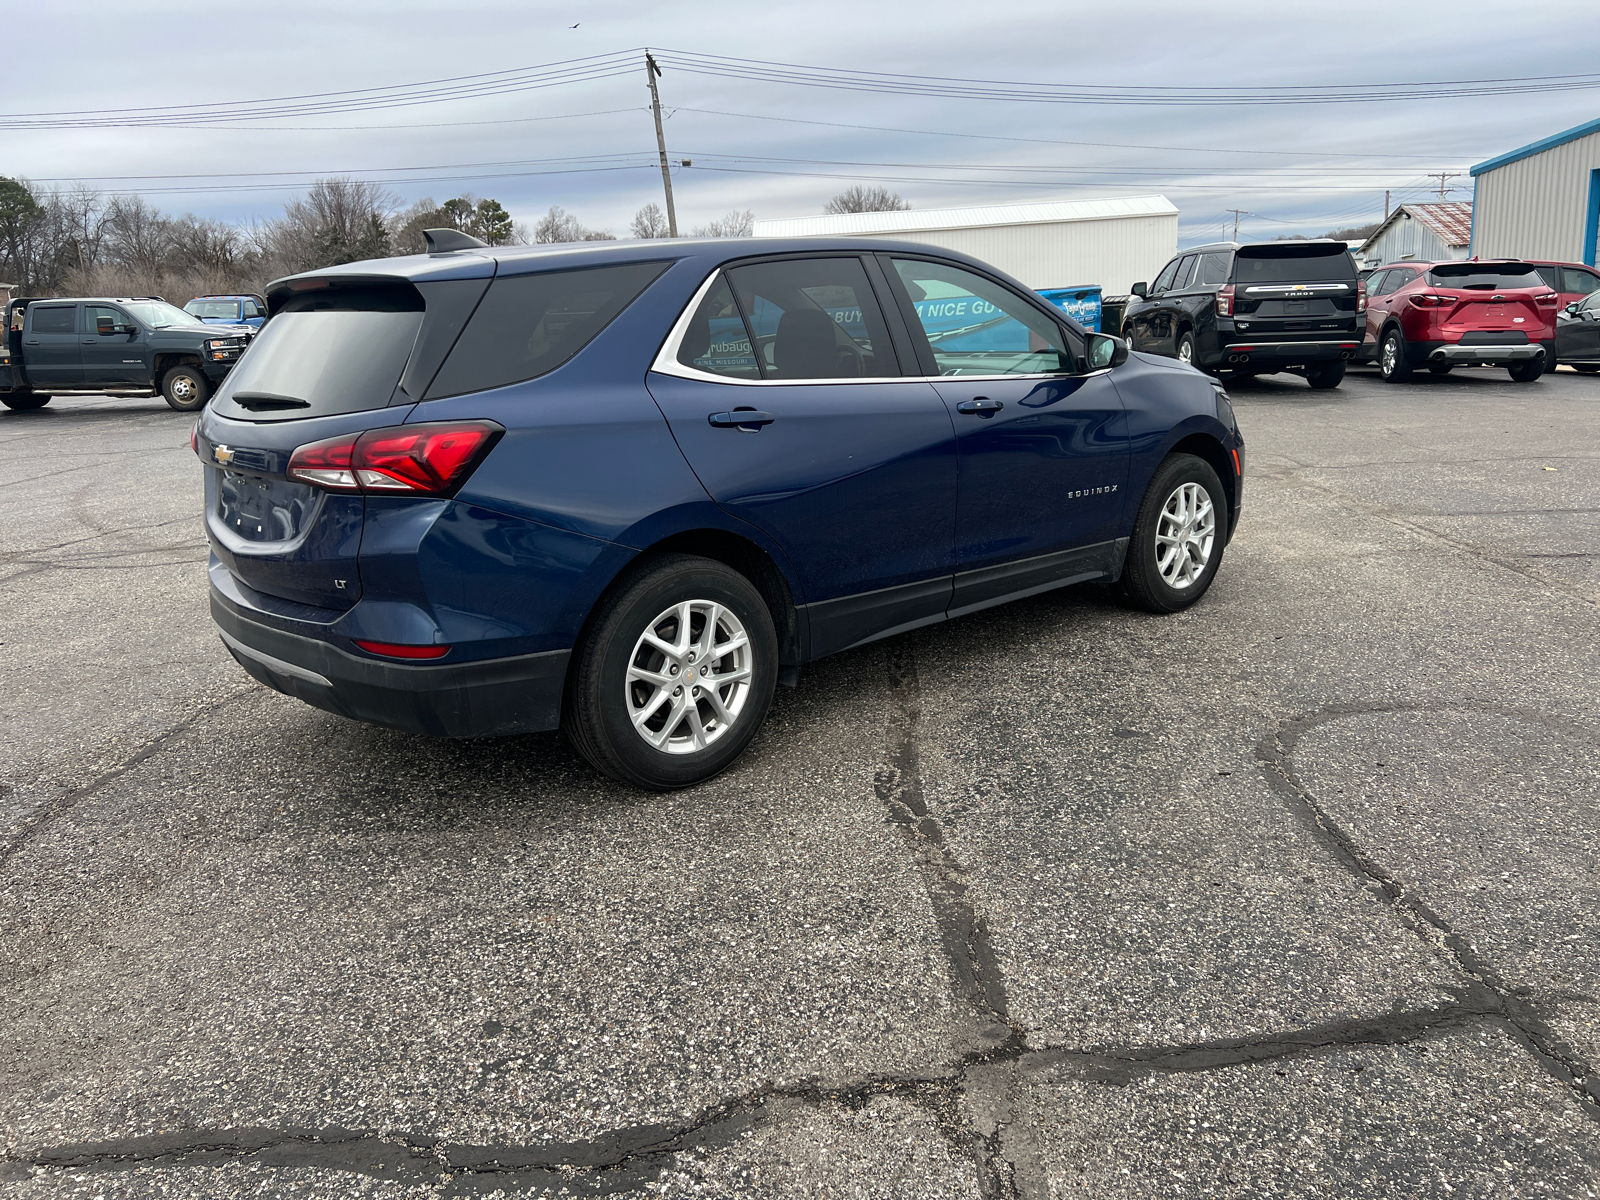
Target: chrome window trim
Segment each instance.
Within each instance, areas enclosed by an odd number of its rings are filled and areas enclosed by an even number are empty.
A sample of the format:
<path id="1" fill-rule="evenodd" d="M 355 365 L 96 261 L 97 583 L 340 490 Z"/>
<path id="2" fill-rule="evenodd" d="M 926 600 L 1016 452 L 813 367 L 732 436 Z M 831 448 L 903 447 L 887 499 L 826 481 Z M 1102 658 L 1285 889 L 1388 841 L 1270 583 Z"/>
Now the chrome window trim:
<path id="1" fill-rule="evenodd" d="M 690 380 L 733 386 L 756 387 L 781 387 L 876 383 L 949 382 L 956 380 L 977 382 L 1087 378 L 1110 372 L 1109 367 L 1079 374 L 1068 372 L 982 375 L 892 375 L 782 380 L 762 379 L 744 379 L 714 374 L 679 363 L 677 356 L 694 314 L 725 268 L 718 265 L 699 286 L 675 322 L 650 368 L 652 372 Z"/>

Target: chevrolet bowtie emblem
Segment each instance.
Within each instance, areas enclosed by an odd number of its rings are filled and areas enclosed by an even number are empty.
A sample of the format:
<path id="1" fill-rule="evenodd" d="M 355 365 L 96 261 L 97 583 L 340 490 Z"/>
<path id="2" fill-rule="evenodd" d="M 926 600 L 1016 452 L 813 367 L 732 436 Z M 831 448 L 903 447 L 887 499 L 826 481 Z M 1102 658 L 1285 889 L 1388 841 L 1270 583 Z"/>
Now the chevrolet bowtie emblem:
<path id="1" fill-rule="evenodd" d="M 220 465 L 226 466 L 235 458 L 235 451 L 230 447 L 218 444 L 213 447 L 214 460 Z"/>

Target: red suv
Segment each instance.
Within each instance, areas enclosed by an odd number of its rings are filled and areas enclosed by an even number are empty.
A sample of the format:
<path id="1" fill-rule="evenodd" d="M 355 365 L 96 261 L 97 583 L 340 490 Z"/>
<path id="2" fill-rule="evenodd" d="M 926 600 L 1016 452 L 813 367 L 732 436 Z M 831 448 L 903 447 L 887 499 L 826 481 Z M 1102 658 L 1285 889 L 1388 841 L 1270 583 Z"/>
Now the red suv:
<path id="1" fill-rule="evenodd" d="M 1457 262 L 1404 264 L 1378 271 L 1370 278 L 1362 361 L 1377 361 L 1383 379 L 1393 382 L 1409 377 L 1414 368 L 1424 366 L 1436 374 L 1445 375 L 1456 366 L 1506 365 L 1514 382 L 1533 382 L 1554 362 L 1555 319 L 1560 296 L 1546 284 L 1534 265 L 1522 262 Z"/>
<path id="2" fill-rule="evenodd" d="M 1534 267 L 1543 281 L 1559 294 L 1561 307 L 1580 301 L 1600 288 L 1600 270 L 1584 264 L 1538 260 L 1522 260 Z"/>

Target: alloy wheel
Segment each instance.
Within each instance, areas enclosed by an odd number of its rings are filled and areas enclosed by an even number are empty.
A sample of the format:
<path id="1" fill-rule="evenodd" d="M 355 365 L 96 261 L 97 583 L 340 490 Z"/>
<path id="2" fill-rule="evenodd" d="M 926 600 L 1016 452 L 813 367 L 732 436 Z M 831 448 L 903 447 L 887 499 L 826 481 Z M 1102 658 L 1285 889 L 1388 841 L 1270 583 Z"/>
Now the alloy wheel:
<path id="1" fill-rule="evenodd" d="M 1381 352 L 1381 371 L 1386 377 L 1394 374 L 1398 365 L 1399 353 L 1398 339 L 1391 335 L 1384 340 Z"/>
<path id="2" fill-rule="evenodd" d="M 670 754 L 690 754 L 704 749 L 728 734 L 749 699 L 754 666 L 750 639 L 740 619 L 727 606 L 711 600 L 686 600 L 670 606 L 646 626 L 631 654 L 625 680 L 627 710 L 635 732 L 652 748 Z"/>
<path id="3" fill-rule="evenodd" d="M 1163 505 L 1155 534 L 1157 568 L 1164 582 L 1174 590 L 1181 591 L 1190 587 L 1203 575 L 1212 555 L 1216 530 L 1215 509 L 1208 491 L 1198 483 L 1185 482 L 1171 493 Z"/>
<path id="4" fill-rule="evenodd" d="M 1181 338 L 1177 347 L 1177 359 L 1186 364 L 1192 364 L 1194 355 L 1194 346 L 1192 340 L 1188 338 Z"/>

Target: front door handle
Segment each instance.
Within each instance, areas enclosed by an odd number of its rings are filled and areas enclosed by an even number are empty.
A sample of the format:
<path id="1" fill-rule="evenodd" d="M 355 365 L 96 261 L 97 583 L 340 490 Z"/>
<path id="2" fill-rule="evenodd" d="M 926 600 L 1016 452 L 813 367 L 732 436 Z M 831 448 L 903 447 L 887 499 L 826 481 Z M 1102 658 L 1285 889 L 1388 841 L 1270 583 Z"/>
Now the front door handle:
<path id="1" fill-rule="evenodd" d="M 82 339 L 82 345 L 95 345 L 99 344 L 98 339 Z"/>
<path id="2" fill-rule="evenodd" d="M 958 413 L 966 415 L 978 415 L 985 418 L 991 417 L 1004 407 L 1003 402 L 990 399 L 986 397 L 978 397 L 971 400 L 958 403 L 956 407 Z"/>
<path id="3" fill-rule="evenodd" d="M 776 418 L 772 413 L 756 410 L 752 408 L 739 408 L 729 412 L 712 413 L 707 418 L 712 427 L 725 428 L 736 428 L 742 431 L 754 433 L 759 432 L 760 427 L 773 423 Z"/>

